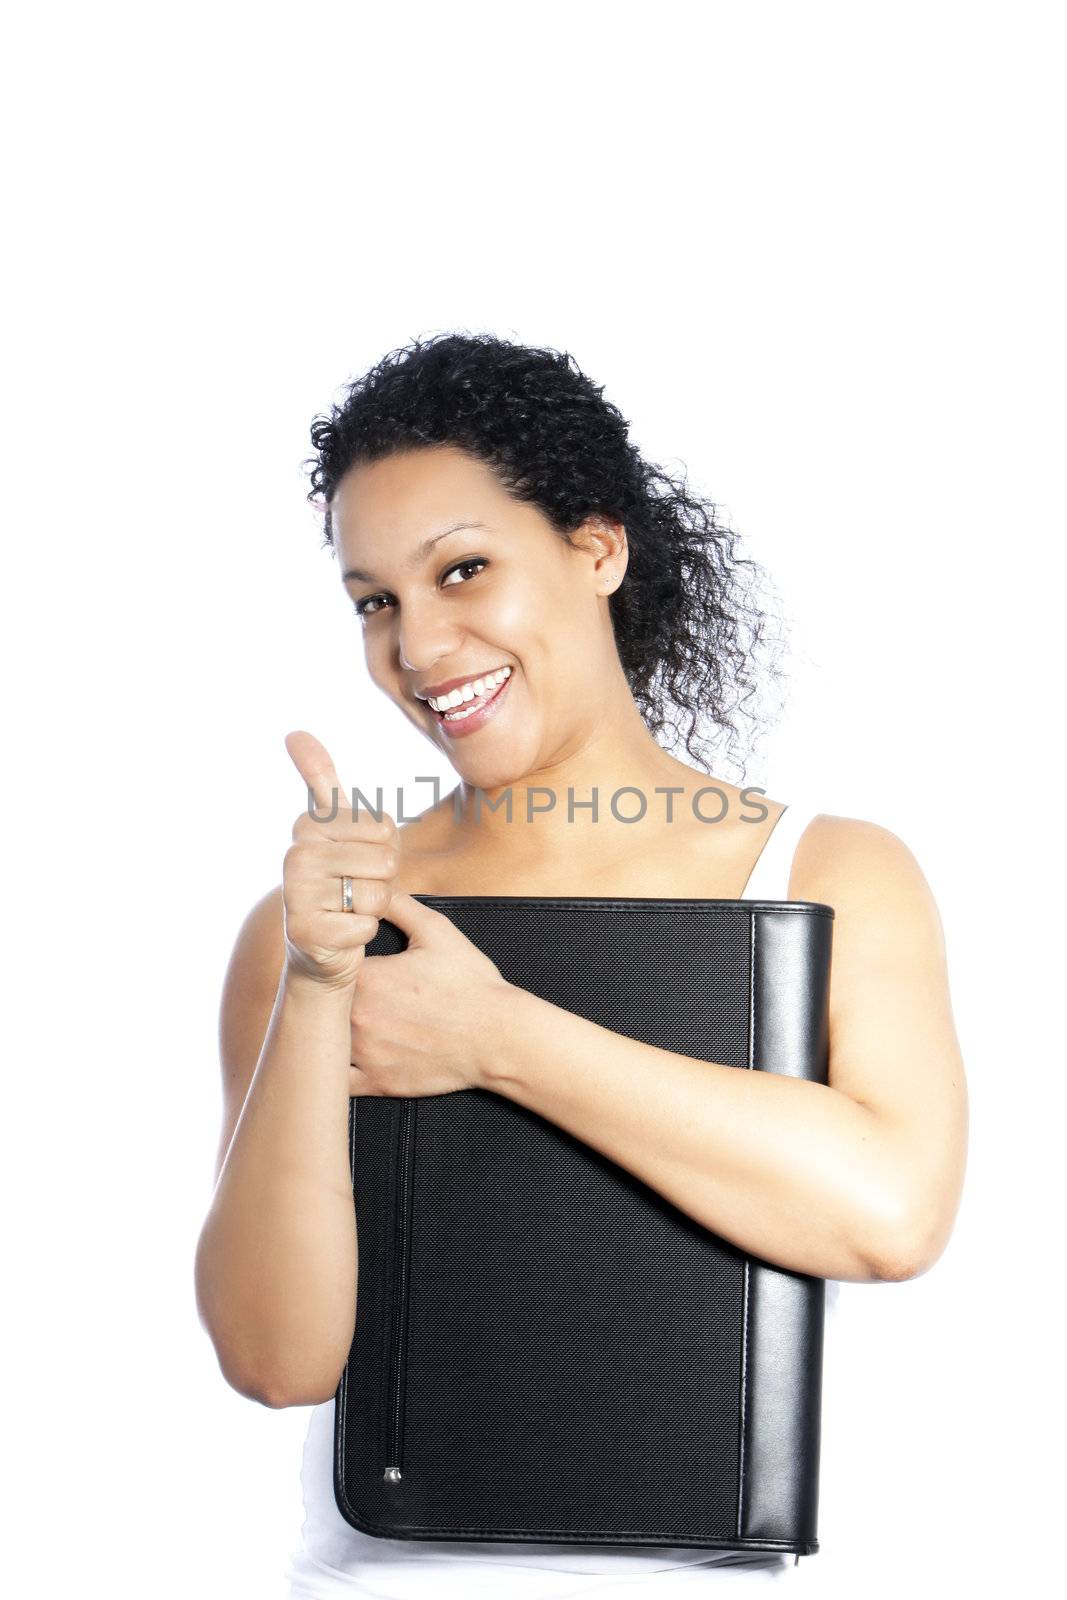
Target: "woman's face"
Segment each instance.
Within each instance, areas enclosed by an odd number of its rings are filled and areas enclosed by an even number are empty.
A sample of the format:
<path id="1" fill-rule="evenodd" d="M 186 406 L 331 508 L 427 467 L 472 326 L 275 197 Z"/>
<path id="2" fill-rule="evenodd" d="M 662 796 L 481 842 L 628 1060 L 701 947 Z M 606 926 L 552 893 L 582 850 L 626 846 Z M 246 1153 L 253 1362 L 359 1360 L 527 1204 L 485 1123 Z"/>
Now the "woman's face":
<path id="1" fill-rule="evenodd" d="M 463 779 L 487 790 L 565 761 L 603 732 L 620 685 L 628 696 L 612 633 L 606 598 L 621 582 L 627 561 L 623 528 L 593 518 L 575 537 L 581 548 L 570 547 L 552 528 L 537 508 L 514 501 L 485 464 L 452 445 L 410 450 L 349 470 L 338 486 L 332 505 L 334 538 L 346 590 L 360 615 L 369 675 L 424 735 L 445 752 Z M 424 698 L 442 686 L 470 684 L 502 668 L 511 669 L 505 683 L 481 687 L 486 708 L 450 722 Z M 468 696 L 457 710 L 475 706 Z"/>

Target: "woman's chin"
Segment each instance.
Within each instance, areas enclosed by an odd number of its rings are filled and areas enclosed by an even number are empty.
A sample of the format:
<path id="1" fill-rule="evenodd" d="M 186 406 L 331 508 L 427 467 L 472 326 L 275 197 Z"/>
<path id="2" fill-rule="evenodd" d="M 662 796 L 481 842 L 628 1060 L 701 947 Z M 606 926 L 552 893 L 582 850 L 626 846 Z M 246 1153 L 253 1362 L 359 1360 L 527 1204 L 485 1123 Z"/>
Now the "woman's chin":
<path id="1" fill-rule="evenodd" d="M 486 790 L 495 790 L 523 783 L 540 765 L 535 743 L 531 742 L 529 749 L 519 749 L 514 733 L 502 722 L 498 726 L 494 717 L 469 736 L 454 738 L 441 732 L 437 723 L 428 723 L 424 715 L 412 715 L 406 705 L 405 710 L 418 729 L 437 751 L 445 755 L 458 776 L 465 782 Z"/>
<path id="2" fill-rule="evenodd" d="M 465 782 L 475 787 L 489 791 L 523 784 L 538 767 L 536 752 L 532 747 L 529 751 L 518 749 L 514 738 L 503 737 L 494 740 L 487 730 L 485 741 L 474 739 L 458 741 L 446 746 L 445 753 L 458 776 Z M 506 815 L 506 808 L 502 805 L 500 814 Z"/>
<path id="3" fill-rule="evenodd" d="M 449 754 L 450 761 L 458 776 L 466 783 L 473 787 L 487 791 L 495 791 L 523 783 L 531 768 L 522 762 L 486 757 L 480 760 L 459 751 Z M 501 807 L 501 814 L 506 816 L 506 807 Z"/>

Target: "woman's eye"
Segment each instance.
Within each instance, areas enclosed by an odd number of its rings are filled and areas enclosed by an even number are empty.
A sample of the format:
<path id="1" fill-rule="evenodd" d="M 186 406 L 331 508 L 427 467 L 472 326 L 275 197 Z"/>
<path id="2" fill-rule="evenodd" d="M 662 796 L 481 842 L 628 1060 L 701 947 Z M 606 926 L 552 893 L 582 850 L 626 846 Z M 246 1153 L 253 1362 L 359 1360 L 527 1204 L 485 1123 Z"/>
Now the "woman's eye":
<path id="1" fill-rule="evenodd" d="M 378 594 L 353 602 L 356 615 L 361 618 L 375 614 L 386 601 L 386 596 Z M 451 586 L 450 581 L 454 574 L 466 572 L 470 569 L 484 568 L 488 563 L 485 558 L 468 558 L 447 571 L 441 583 Z"/>
<path id="2" fill-rule="evenodd" d="M 483 567 L 488 564 L 483 558 L 468 558 L 449 570 L 443 581 L 447 583 L 453 573 L 457 573 L 465 570 L 469 568 L 479 567 Z"/>

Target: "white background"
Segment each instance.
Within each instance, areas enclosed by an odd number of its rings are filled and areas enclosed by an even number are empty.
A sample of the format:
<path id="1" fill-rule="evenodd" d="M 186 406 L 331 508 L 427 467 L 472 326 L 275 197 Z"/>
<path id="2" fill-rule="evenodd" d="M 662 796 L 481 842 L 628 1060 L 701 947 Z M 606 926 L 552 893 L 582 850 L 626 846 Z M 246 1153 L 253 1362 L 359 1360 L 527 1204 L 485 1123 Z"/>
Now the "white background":
<path id="1" fill-rule="evenodd" d="M 193 1305 L 192 1252 L 210 1196 L 219 1114 L 217 995 L 234 934 L 250 903 L 274 883 L 305 793 L 282 736 L 307 726 L 329 745 L 344 781 L 370 788 L 447 768 L 365 679 L 359 632 L 304 494 L 310 417 L 385 352 L 421 334 L 470 329 L 570 350 L 630 420 L 641 448 L 715 499 L 776 582 L 794 621 L 793 701 L 749 782 L 896 830 L 922 863 L 941 908 L 972 1099 L 968 1184 L 953 1242 L 931 1274 L 901 1285 L 846 1286 L 827 1337 L 819 1552 L 797 1570 L 829 1596 L 1016 1578 L 1047 1590 L 1063 1422 L 1053 1298 L 1061 1257 L 1063 793 L 1060 789 L 1064 375 L 1061 9 L 1052 5 L 914 4 L 245 6 L 27 7 L 5 47 L 5 516 L 7 1113 L 6 1588 L 15 1595 L 281 1597 L 285 1556 L 300 1538 L 299 1455 L 308 1412 L 266 1410 L 227 1389 Z"/>

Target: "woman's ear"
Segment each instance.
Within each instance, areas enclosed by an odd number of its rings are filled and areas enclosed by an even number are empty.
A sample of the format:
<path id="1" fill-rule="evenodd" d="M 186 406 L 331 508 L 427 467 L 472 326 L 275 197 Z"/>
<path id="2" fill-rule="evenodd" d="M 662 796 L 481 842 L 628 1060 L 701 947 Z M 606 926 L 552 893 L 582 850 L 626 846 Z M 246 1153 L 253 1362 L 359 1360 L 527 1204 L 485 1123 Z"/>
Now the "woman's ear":
<path id="1" fill-rule="evenodd" d="M 628 546 L 624 524 L 599 516 L 588 518 L 572 536 L 575 546 L 591 558 L 593 579 L 597 592 L 606 595 L 614 592 L 622 582 L 628 562 Z"/>

